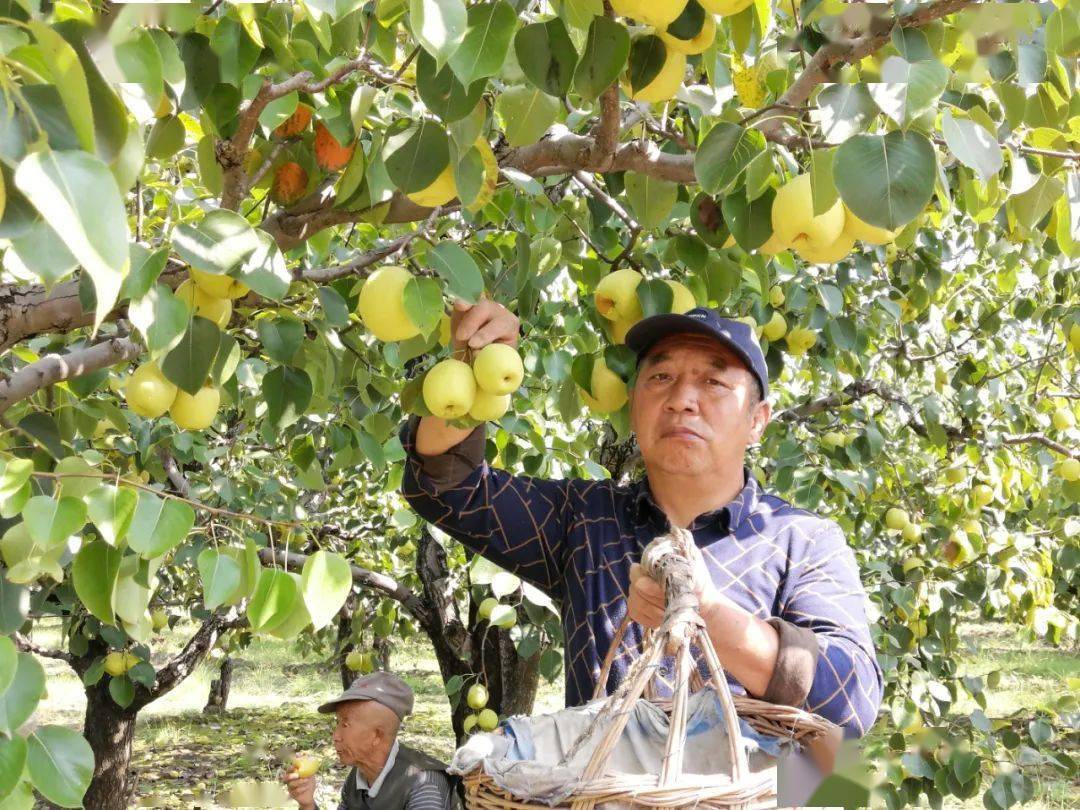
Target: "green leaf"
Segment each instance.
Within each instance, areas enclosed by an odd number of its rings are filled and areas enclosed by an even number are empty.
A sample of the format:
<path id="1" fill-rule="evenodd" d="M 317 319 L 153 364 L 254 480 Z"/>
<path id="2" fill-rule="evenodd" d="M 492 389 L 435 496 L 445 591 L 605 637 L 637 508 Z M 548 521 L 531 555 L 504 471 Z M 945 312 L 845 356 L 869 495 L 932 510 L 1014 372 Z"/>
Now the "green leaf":
<path id="1" fill-rule="evenodd" d="M 654 34 L 649 34 L 633 38 L 630 46 L 629 65 L 627 80 L 631 88 L 635 92 L 649 85 L 660 73 L 667 61 L 668 47 L 660 37 Z"/>
<path id="2" fill-rule="evenodd" d="M 578 56 L 562 18 L 553 17 L 547 20 L 526 25 L 517 32 L 514 43 L 517 60 L 525 76 L 534 86 L 553 96 L 563 96 L 568 92 L 574 73 Z"/>
<path id="3" fill-rule="evenodd" d="M 5 576 L 6 572 L 0 566 L 0 633 L 13 633 L 22 627 L 29 612 L 30 604 L 30 592 L 27 587 L 8 581 Z"/>
<path id="4" fill-rule="evenodd" d="M 818 291 L 826 309 L 831 315 L 836 316 L 840 314 L 844 308 L 844 303 L 843 294 L 837 287 L 827 284 L 822 284 L 818 286 Z"/>
<path id="5" fill-rule="evenodd" d="M 288 367 L 278 367 L 265 374 L 262 381 L 262 392 L 267 405 L 266 421 L 273 429 L 280 431 L 297 422 L 306 410 L 311 400 L 313 390 L 310 377 L 305 371 Z"/>
<path id="6" fill-rule="evenodd" d="M 722 200 L 721 209 L 725 222 L 739 246 L 748 251 L 759 247 L 767 241 L 772 232 L 771 214 L 775 191 L 771 188 L 751 202 L 748 202 L 743 194 L 737 192 L 729 195 Z"/>
<path id="7" fill-rule="evenodd" d="M 146 559 L 162 556 L 185 539 L 195 522 L 195 513 L 191 506 L 180 501 L 162 499 L 150 492 L 142 491 L 128 533 L 128 546 Z"/>
<path id="8" fill-rule="evenodd" d="M 116 616 L 121 619 L 126 629 L 149 622 L 148 607 L 151 593 L 150 589 L 136 579 L 138 572 L 138 558 L 130 555 L 122 560 L 120 574 L 117 579 L 113 595 L 113 609 Z M 142 640 L 137 633 L 128 629 L 129 634 L 134 638 Z M 136 564 L 128 565 L 129 561 Z"/>
<path id="9" fill-rule="evenodd" d="M 862 132 L 867 128 L 879 111 L 865 84 L 860 82 L 855 84 L 837 83 L 826 85 L 817 97 L 817 110 L 812 113 L 812 118 L 820 124 L 823 138 L 829 143 L 839 144 L 851 137 Z"/>
<path id="10" fill-rule="evenodd" d="M 0 740 L 0 797 L 8 797 L 22 777 L 27 755 L 27 745 L 26 738 L 17 735 L 10 738 Z"/>
<path id="11" fill-rule="evenodd" d="M 247 616 L 253 632 L 269 632 L 286 621 L 290 616 L 299 594 L 296 583 L 286 571 L 264 568 L 261 572 L 253 595 L 247 607 Z"/>
<path id="12" fill-rule="evenodd" d="M 521 584 L 521 580 L 515 575 L 505 571 L 498 571 L 492 578 L 491 585 L 492 593 L 496 598 L 501 599 L 517 590 Z"/>
<path id="13" fill-rule="evenodd" d="M 0 501 L 5 501 L 12 496 L 28 482 L 34 469 L 34 465 L 31 459 L 12 458 L 7 460 L 0 472 Z"/>
<path id="14" fill-rule="evenodd" d="M 153 251 L 136 242 L 132 242 L 129 246 L 130 271 L 123 284 L 120 294 L 121 299 L 128 298 L 135 300 L 141 298 L 151 290 L 167 263 L 169 252 L 167 248 L 163 248 Z"/>
<path id="15" fill-rule="evenodd" d="M 183 261 L 197 268 L 211 273 L 225 275 L 244 261 L 260 246 L 260 241 L 254 228 L 237 213 L 222 209 L 214 209 L 195 225 L 183 224 L 174 228 L 172 240 L 173 248 Z"/>
<path id="16" fill-rule="evenodd" d="M 155 101 L 159 98 L 163 90 L 163 68 L 161 54 L 152 36 L 143 28 L 135 28 L 128 37 L 115 45 L 115 54 L 117 62 L 126 81 L 141 84 L 150 100 Z"/>
<path id="17" fill-rule="evenodd" d="M 41 280 L 47 290 L 51 290 L 55 285 L 69 276 L 78 266 L 78 262 L 51 227 L 43 220 L 37 220 L 24 232 L 13 240 L 3 260 L 6 269 L 22 278 L 32 274 Z"/>
<path id="18" fill-rule="evenodd" d="M 509 88 L 501 93 L 496 101 L 496 111 L 509 144 L 513 147 L 525 146 L 536 142 L 556 120 L 562 108 L 558 100 L 538 89 L 524 85 Z"/>
<path id="19" fill-rule="evenodd" d="M 810 179 L 813 204 L 813 212 L 815 216 L 825 213 L 834 205 L 838 197 L 838 193 L 833 178 L 833 167 L 835 155 L 835 149 L 816 149 L 811 152 Z"/>
<path id="20" fill-rule="evenodd" d="M 670 313 L 672 305 L 674 293 L 669 285 L 663 279 L 650 279 L 640 283 L 636 289 L 636 293 L 640 302 L 645 317 L 659 314 Z"/>
<path id="21" fill-rule="evenodd" d="M 765 150 L 765 138 L 761 132 L 728 122 L 718 122 L 707 134 L 696 152 L 694 162 L 696 177 L 703 190 L 709 193 L 716 193 L 728 187 L 740 176 L 754 158 Z"/>
<path id="22" fill-rule="evenodd" d="M 644 228 L 651 230 L 659 227 L 667 220 L 678 197 L 678 185 L 673 182 L 660 179 L 635 172 L 627 172 L 624 178 L 625 195 L 638 223 Z"/>
<path id="23" fill-rule="evenodd" d="M 426 257 L 431 267 L 446 281 L 448 290 L 452 294 L 470 303 L 476 303 L 484 289 L 483 279 L 478 267 L 473 259 L 464 249 L 454 242 L 444 241 L 426 253 Z"/>
<path id="24" fill-rule="evenodd" d="M 983 182 L 987 182 L 1000 171 L 1003 164 L 1002 149 L 992 134 L 983 127 L 971 120 L 954 116 L 951 110 L 945 110 L 942 119 L 942 131 L 947 145 L 958 160 L 978 173 Z"/>
<path id="25" fill-rule="evenodd" d="M 423 335 L 427 335 L 438 326 L 444 313 L 444 307 L 441 287 L 437 281 L 429 277 L 414 276 L 407 282 L 403 295 L 403 299 L 406 312 L 413 323 L 417 325 Z"/>
<path id="26" fill-rule="evenodd" d="M 7 690 L 14 680 L 18 663 L 18 652 L 13 641 L 4 635 L 0 640 L 0 694 Z M 4 792 L 0 790 L 0 796 Z"/>
<path id="27" fill-rule="evenodd" d="M 1059 178 L 1042 175 L 1029 189 L 1009 199 L 1009 206 L 1018 223 L 1027 228 L 1033 228 L 1050 212 L 1057 200 L 1065 192 L 1065 185 Z"/>
<path id="28" fill-rule="evenodd" d="M 517 15 L 509 3 L 501 2 L 473 4 L 468 10 L 465 35 L 460 45 L 449 59 L 449 65 L 463 85 L 468 86 L 478 79 L 495 75 L 503 65 L 517 22 Z"/>
<path id="29" fill-rule="evenodd" d="M 102 540 L 93 540 L 84 543 L 72 564 L 72 582 L 77 595 L 89 612 L 106 624 L 113 624 L 115 620 L 112 602 L 122 556 L 122 551 L 112 547 Z"/>
<path id="30" fill-rule="evenodd" d="M 297 92 L 292 92 L 286 95 L 271 101 L 265 106 L 259 116 L 259 123 L 268 133 L 289 118 L 295 111 L 299 102 L 299 98 Z"/>
<path id="31" fill-rule="evenodd" d="M 77 53 L 60 34 L 44 23 L 32 19 L 27 25 L 40 47 L 39 54 L 51 74 L 52 81 L 59 93 L 83 150 L 90 153 L 95 151 L 94 119 L 87 79 Z"/>
<path id="32" fill-rule="evenodd" d="M 352 587 L 352 576 L 350 564 L 341 555 L 320 550 L 307 558 L 304 565 L 301 580 L 303 599 L 313 627 L 317 630 L 329 624 L 344 603 Z"/>
<path id="33" fill-rule="evenodd" d="M 178 116 L 174 115 L 156 119 L 147 138 L 145 150 L 148 157 L 164 162 L 171 158 L 185 146 L 187 132 L 183 123 Z"/>
<path id="34" fill-rule="evenodd" d="M 304 327 L 302 323 L 292 318 L 279 317 L 272 319 L 264 319 L 259 321 L 256 327 L 259 338 L 264 350 L 271 359 L 280 363 L 289 364 L 303 342 L 304 334 Z"/>
<path id="35" fill-rule="evenodd" d="M 174 349 L 184 337 L 191 315 L 191 311 L 186 303 L 177 297 L 169 287 L 163 284 L 156 284 L 147 293 L 132 301 L 128 308 L 129 319 L 142 335 L 148 349 L 153 357 Z"/>
<path id="36" fill-rule="evenodd" d="M 93 155 L 75 151 L 62 152 L 46 150 L 32 153 L 21 161 L 15 173 L 16 186 L 48 220 L 64 244 L 80 263 L 93 282 L 95 297 L 95 330 L 113 308 L 129 266 L 128 248 L 129 236 L 125 207 L 114 178 L 106 165 Z"/>
<path id="37" fill-rule="evenodd" d="M 239 269 L 234 275 L 246 285 L 260 295 L 274 301 L 282 301 L 287 294 L 293 279 L 288 270 L 284 256 L 271 235 L 262 230 L 255 231 L 258 244 L 249 256 L 244 260 Z"/>
<path id="38" fill-rule="evenodd" d="M 205 607 L 210 612 L 230 599 L 240 585 L 242 576 L 240 565 L 235 559 L 212 548 L 206 548 L 198 556 L 197 563 L 202 582 Z"/>
<path id="39" fill-rule="evenodd" d="M 409 193 L 424 189 L 434 181 L 450 162 L 450 141 L 445 129 L 429 119 L 425 119 L 415 126 L 410 126 L 405 121 L 399 129 L 389 129 L 383 155 L 386 172 L 391 182 L 402 192 Z"/>
<path id="40" fill-rule="evenodd" d="M 884 228 L 895 229 L 905 225 L 923 211 L 932 197 L 937 167 L 935 149 L 926 137 L 918 133 L 894 131 L 884 135 L 857 135 L 838 147 L 834 162 L 834 179 L 843 202 L 856 216 L 869 224 Z"/>
<path id="41" fill-rule="evenodd" d="M 118 546 L 125 536 L 130 526 L 138 500 L 138 496 L 135 490 L 128 488 L 120 488 L 104 483 L 86 497 L 87 513 L 107 543 L 113 546 Z"/>
<path id="42" fill-rule="evenodd" d="M 0 731 L 10 737 L 32 716 L 45 693 L 45 675 L 43 667 L 32 654 L 19 653 L 15 676 L 9 688 L 0 696 Z"/>
<path id="43" fill-rule="evenodd" d="M 241 359 L 241 352 L 238 342 L 230 334 L 224 332 L 220 333 L 220 342 L 213 366 L 210 372 L 210 384 L 220 389 L 233 377 Z"/>
<path id="44" fill-rule="evenodd" d="M 192 395 L 196 394 L 204 385 L 208 374 L 213 365 L 220 343 L 220 331 L 214 322 L 200 316 L 193 316 L 188 329 L 177 344 L 164 358 L 160 365 L 163 375 L 181 389 Z"/>
<path id="45" fill-rule="evenodd" d="M 86 507 L 83 502 L 75 498 L 67 497 L 56 500 L 48 496 L 35 496 L 28 501 L 21 512 L 33 543 L 47 548 L 59 544 L 82 527 L 86 520 Z"/>
<path id="46" fill-rule="evenodd" d="M 487 82 L 477 80 L 467 86 L 462 84 L 448 64 L 439 69 L 436 65 L 435 59 L 425 51 L 421 51 L 417 59 L 416 85 L 422 101 L 432 112 L 446 122 L 454 122 L 466 117 L 476 106 L 482 96 Z"/>
<path id="47" fill-rule="evenodd" d="M 409 17 L 410 27 L 418 43 L 436 59 L 437 64 L 440 68 L 454 53 L 462 43 L 468 24 L 465 6 L 462 0 L 409 0 Z"/>
<path id="48" fill-rule="evenodd" d="M 317 294 L 327 322 L 333 327 L 345 327 L 349 321 L 349 309 L 345 300 L 337 290 L 329 286 L 322 286 L 317 289 Z"/>
<path id="49" fill-rule="evenodd" d="M 574 82 L 575 89 L 582 99 L 593 101 L 607 88 L 615 82 L 625 66 L 630 50 L 630 39 L 626 27 L 613 19 L 603 16 L 595 16 L 589 27 L 583 53 L 575 71 Z"/>
<path id="50" fill-rule="evenodd" d="M 109 683 L 109 692 L 114 701 L 119 707 L 124 708 L 130 706 L 134 699 L 135 691 L 134 682 L 126 675 L 119 677 L 111 677 Z"/>
<path id="51" fill-rule="evenodd" d="M 881 111 L 904 127 L 935 104 L 947 86 L 950 74 L 948 68 L 936 60 L 928 60 L 911 63 L 899 56 L 887 57 L 881 67 L 881 82 L 868 85 L 870 94 Z"/>

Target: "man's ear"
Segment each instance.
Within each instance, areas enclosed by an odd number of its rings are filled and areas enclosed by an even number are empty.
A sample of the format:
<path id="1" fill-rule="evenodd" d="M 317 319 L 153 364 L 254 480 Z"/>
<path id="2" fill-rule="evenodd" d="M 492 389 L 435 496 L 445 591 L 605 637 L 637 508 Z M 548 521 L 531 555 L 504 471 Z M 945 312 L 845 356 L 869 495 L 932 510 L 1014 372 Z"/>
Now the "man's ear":
<path id="1" fill-rule="evenodd" d="M 766 401 L 761 401 L 755 407 L 752 417 L 752 423 L 750 433 L 750 444 L 758 444 L 771 418 L 771 405 Z"/>

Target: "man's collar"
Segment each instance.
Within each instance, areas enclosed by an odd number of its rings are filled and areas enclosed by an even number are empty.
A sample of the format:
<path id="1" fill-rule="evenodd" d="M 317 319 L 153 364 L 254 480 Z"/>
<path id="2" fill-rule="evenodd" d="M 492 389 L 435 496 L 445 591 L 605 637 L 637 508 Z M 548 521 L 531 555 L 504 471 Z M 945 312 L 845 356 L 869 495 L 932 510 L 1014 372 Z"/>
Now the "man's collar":
<path id="1" fill-rule="evenodd" d="M 372 798 L 376 797 L 385 779 L 394 766 L 399 748 L 399 741 L 395 739 L 384 766 L 381 772 L 372 785 L 368 787 L 366 780 L 359 768 L 357 768 L 357 791 L 367 791 L 368 796 Z"/>
<path id="2" fill-rule="evenodd" d="M 760 498 L 760 486 L 749 467 L 743 465 L 744 485 L 734 499 L 724 506 L 697 516 L 690 528 L 699 528 L 717 523 L 733 534 L 753 512 Z M 653 515 L 663 521 L 667 519 L 653 497 L 647 475 L 637 482 L 634 497 L 635 512 L 638 519 L 643 520 Z"/>

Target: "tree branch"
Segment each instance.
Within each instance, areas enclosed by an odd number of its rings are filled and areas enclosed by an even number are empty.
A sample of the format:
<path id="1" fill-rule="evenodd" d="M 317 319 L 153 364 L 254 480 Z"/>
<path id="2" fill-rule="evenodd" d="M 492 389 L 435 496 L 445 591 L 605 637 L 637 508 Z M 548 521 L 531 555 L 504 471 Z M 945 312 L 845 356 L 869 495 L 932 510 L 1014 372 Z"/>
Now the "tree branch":
<path id="1" fill-rule="evenodd" d="M 216 612 L 206 619 L 180 652 L 173 657 L 165 667 L 158 669 L 153 689 L 138 687 L 133 704 L 136 711 L 172 690 L 175 686 L 187 678 L 215 645 L 223 632 L 246 623 L 247 619 L 240 606 L 234 606 L 223 612 Z"/>
<path id="2" fill-rule="evenodd" d="M 31 642 L 22 635 L 18 633 L 13 633 L 12 639 L 17 649 L 23 652 L 30 653 L 42 657 L 63 661 L 73 666 L 74 658 L 69 652 L 42 647 Z"/>
<path id="3" fill-rule="evenodd" d="M 894 28 L 918 28 L 975 4 L 978 0 L 938 0 L 938 2 L 923 5 L 912 12 L 898 17 L 894 25 L 877 34 L 867 34 L 853 41 L 829 43 L 819 48 L 796 80 L 776 103 L 790 107 L 801 107 L 805 105 L 817 85 L 830 81 L 828 71 L 832 66 L 843 63 L 854 63 L 873 53 L 889 42 Z M 761 122 L 757 128 L 770 140 L 777 141 L 785 136 L 783 119 L 773 118 Z"/>
<path id="4" fill-rule="evenodd" d="M 1002 443 L 1009 445 L 1031 443 L 1040 444 L 1066 457 L 1080 459 L 1080 450 L 1070 449 L 1064 445 L 1051 439 L 1040 433 L 1028 433 L 1005 436 L 1002 437 Z"/>
<path id="5" fill-rule="evenodd" d="M 432 620 L 428 609 L 415 593 L 389 576 L 360 567 L 356 565 L 350 565 L 353 581 L 358 585 L 378 591 L 396 600 L 422 624 L 427 624 Z M 306 555 L 275 549 L 264 548 L 258 552 L 261 562 L 265 565 L 279 565 L 294 571 L 301 571 L 307 559 Z"/>
<path id="6" fill-rule="evenodd" d="M 5 380 L 0 380 L 0 416 L 16 403 L 51 385 L 137 357 L 142 351 L 141 347 L 129 338 L 113 337 L 88 347 L 76 349 L 66 354 L 49 354 L 37 361 L 21 368 Z"/>

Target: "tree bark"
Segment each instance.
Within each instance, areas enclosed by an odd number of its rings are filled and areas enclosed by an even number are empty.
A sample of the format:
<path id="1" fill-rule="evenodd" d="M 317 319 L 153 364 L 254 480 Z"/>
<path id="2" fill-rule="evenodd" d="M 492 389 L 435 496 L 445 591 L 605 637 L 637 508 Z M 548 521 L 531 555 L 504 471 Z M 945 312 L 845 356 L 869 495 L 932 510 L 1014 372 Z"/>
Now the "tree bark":
<path id="1" fill-rule="evenodd" d="M 95 764 L 93 777 L 84 799 L 84 806 L 98 810 L 124 810 L 131 806 L 134 787 L 129 770 L 137 711 L 130 709 L 120 709 L 109 693 L 106 677 L 98 683 L 86 689 L 87 703 L 84 724 L 84 735 L 94 752 Z"/>
<path id="2" fill-rule="evenodd" d="M 343 690 L 348 688 L 357 675 L 345 665 L 345 659 L 354 648 L 351 639 L 353 635 L 352 624 L 355 609 L 356 597 L 355 592 L 350 592 L 344 605 L 338 613 L 337 620 L 337 655 L 336 659 Z"/>
<path id="3" fill-rule="evenodd" d="M 234 669 L 234 661 L 231 656 L 226 655 L 222 660 L 219 669 L 219 677 L 211 681 L 207 702 L 202 711 L 207 714 L 224 714 L 227 710 L 227 703 L 231 686 L 231 682 Z"/>

